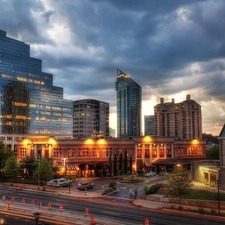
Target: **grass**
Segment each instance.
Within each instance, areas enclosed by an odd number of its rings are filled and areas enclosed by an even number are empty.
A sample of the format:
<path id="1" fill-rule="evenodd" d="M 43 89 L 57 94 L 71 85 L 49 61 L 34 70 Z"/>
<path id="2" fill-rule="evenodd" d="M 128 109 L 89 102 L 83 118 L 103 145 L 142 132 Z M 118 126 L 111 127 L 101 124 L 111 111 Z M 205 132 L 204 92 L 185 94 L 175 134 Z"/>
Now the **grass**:
<path id="1" fill-rule="evenodd" d="M 216 192 L 211 192 L 204 190 L 200 190 L 192 189 L 183 197 L 186 199 L 192 199 L 205 200 L 209 200 L 213 201 L 218 200 L 218 193 Z M 224 193 L 220 193 L 220 199 L 221 201 L 225 201 L 225 195 Z"/>
<path id="2" fill-rule="evenodd" d="M 141 183 L 146 181 L 148 179 L 144 178 L 134 177 L 135 178 L 130 177 L 126 178 L 120 179 L 120 182 L 123 183 Z"/>

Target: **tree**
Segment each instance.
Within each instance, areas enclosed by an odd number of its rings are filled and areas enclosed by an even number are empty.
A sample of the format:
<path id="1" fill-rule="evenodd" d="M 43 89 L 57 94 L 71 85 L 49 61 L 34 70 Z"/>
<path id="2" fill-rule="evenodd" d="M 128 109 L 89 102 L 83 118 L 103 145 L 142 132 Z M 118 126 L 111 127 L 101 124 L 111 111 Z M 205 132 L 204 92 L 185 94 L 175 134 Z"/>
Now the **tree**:
<path id="1" fill-rule="evenodd" d="M 47 181 L 52 179 L 53 177 L 53 168 L 50 161 L 47 159 L 46 158 L 42 159 L 39 163 L 40 163 L 36 169 L 34 174 L 37 179 L 39 178 L 40 182 L 43 184 L 43 190 L 45 189 L 45 185 Z"/>
<path id="2" fill-rule="evenodd" d="M 219 160 L 219 145 L 214 145 L 212 148 L 206 151 L 206 158 L 210 160 Z"/>
<path id="3" fill-rule="evenodd" d="M 19 174 L 19 165 L 17 161 L 17 159 L 15 155 L 11 156 L 6 160 L 4 168 L 4 174 L 6 178 L 10 179 L 11 183 L 12 186 L 12 181 L 15 177 L 16 179 Z"/>
<path id="4" fill-rule="evenodd" d="M 109 162 L 109 173 L 111 177 L 112 174 L 112 153 L 110 151 Z"/>
<path id="5" fill-rule="evenodd" d="M 132 155 L 130 155 L 130 174 L 132 174 L 132 169 L 133 171 L 132 166 Z"/>
<path id="6" fill-rule="evenodd" d="M 128 163 L 127 154 L 127 150 L 125 150 L 124 157 L 124 172 L 127 176 L 128 168 Z"/>
<path id="7" fill-rule="evenodd" d="M 5 161 L 10 157 L 13 156 L 15 156 L 15 153 L 8 148 L 8 147 L 4 142 L 0 141 L 0 168 L 1 170 L 4 166 Z"/>
<path id="8" fill-rule="evenodd" d="M 218 136 L 213 136 L 212 134 L 208 134 L 204 133 L 202 135 L 203 139 L 204 139 L 213 143 L 218 144 L 219 144 L 219 141 Z"/>
<path id="9" fill-rule="evenodd" d="M 123 164 L 122 153 L 120 153 L 119 165 L 119 169 L 121 172 L 123 168 L 122 167 Z"/>
<path id="10" fill-rule="evenodd" d="M 181 200 L 184 195 L 189 191 L 190 187 L 191 179 L 190 180 L 188 171 L 184 170 L 185 169 L 175 168 L 171 173 L 167 175 L 167 186 L 170 192 L 168 193 L 172 196 L 175 197 L 179 197 L 180 199 Z"/>
<path id="11" fill-rule="evenodd" d="M 38 160 L 33 156 L 27 156 L 27 157 L 21 160 L 20 163 L 20 168 L 23 172 L 26 177 L 29 178 L 27 177 L 32 177 L 34 176 L 34 172 L 38 165 Z"/>
<path id="12" fill-rule="evenodd" d="M 117 175 L 117 156 L 115 153 L 114 158 L 114 163 L 113 161 L 114 166 L 113 167 L 114 175 Z"/>

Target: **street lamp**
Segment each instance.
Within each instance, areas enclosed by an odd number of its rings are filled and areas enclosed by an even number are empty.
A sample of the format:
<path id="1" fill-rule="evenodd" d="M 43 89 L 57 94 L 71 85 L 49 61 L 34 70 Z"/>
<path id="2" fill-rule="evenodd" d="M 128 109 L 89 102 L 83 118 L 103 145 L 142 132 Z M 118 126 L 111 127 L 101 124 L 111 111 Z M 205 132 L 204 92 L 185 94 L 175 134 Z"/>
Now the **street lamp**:
<path id="1" fill-rule="evenodd" d="M 64 177 L 66 174 L 66 158 L 63 158 L 64 162 Z"/>
<path id="2" fill-rule="evenodd" d="M 220 181 L 218 178 L 217 182 L 218 192 L 218 213 L 220 216 Z"/>
<path id="3" fill-rule="evenodd" d="M 38 225 L 39 220 L 41 213 L 40 212 L 37 212 L 33 213 L 36 223 L 36 225 Z"/>
<path id="4" fill-rule="evenodd" d="M 40 181 L 40 155 L 38 153 L 38 191 L 40 189 L 39 185 Z"/>

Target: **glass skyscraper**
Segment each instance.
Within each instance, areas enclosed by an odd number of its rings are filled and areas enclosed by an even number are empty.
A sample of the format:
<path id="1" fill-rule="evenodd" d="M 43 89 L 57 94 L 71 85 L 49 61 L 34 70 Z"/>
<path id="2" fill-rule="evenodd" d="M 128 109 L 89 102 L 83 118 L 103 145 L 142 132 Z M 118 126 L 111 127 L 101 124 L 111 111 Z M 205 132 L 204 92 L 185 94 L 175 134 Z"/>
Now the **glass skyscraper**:
<path id="1" fill-rule="evenodd" d="M 73 137 L 82 138 L 98 138 L 105 137 L 109 136 L 109 103 L 91 99 L 87 99 L 83 100 L 73 101 L 73 113 L 74 111 L 73 120 Z"/>
<path id="2" fill-rule="evenodd" d="M 115 86 L 115 88 L 117 92 L 117 136 L 121 138 L 124 138 L 132 136 L 140 136 L 141 134 L 141 119 L 142 97 L 142 91 L 141 86 L 137 84 L 134 80 L 132 80 L 130 76 L 121 71 L 122 70 L 117 69 L 117 80 Z"/>
<path id="3" fill-rule="evenodd" d="M 0 30 L 0 110 L 0 133 L 48 135 L 59 136 L 72 136 L 72 100 L 63 99 L 63 88 L 61 87 L 53 86 L 53 75 L 48 73 L 42 72 L 42 60 L 30 57 L 30 45 L 20 41 L 7 37 L 5 31 Z"/>

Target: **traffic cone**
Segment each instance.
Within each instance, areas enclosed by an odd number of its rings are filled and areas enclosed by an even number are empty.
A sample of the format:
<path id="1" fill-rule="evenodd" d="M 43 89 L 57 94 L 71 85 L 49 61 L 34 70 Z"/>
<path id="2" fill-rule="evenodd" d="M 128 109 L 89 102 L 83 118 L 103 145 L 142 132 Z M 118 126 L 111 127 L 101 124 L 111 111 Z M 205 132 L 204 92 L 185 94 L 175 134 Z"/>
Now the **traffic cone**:
<path id="1" fill-rule="evenodd" d="M 95 216 L 91 216 L 90 220 L 90 224 L 93 225 L 95 224 L 94 217 Z"/>
<path id="2" fill-rule="evenodd" d="M 38 202 L 39 209 L 40 207 L 41 209 L 42 203 L 43 202 Z"/>
<path id="3" fill-rule="evenodd" d="M 25 203 L 25 199 L 23 198 L 22 197 L 21 203 Z"/>
<path id="4" fill-rule="evenodd" d="M 17 190 L 21 190 L 21 188 L 19 184 Z"/>
<path id="5" fill-rule="evenodd" d="M 89 208 L 85 208 L 85 216 L 88 216 L 89 212 Z"/>
<path id="6" fill-rule="evenodd" d="M 147 217 L 145 220 L 145 225 L 149 225 L 149 219 Z"/>
<path id="7" fill-rule="evenodd" d="M 31 204 L 34 205 L 35 204 L 34 200 L 31 200 Z"/>
<path id="8" fill-rule="evenodd" d="M 49 209 L 53 208 L 51 207 L 51 203 L 48 203 L 48 209 Z"/>
<path id="9" fill-rule="evenodd" d="M 11 205 L 9 204 L 7 204 L 7 210 L 11 210 Z"/>
<path id="10" fill-rule="evenodd" d="M 11 199 L 12 204 L 15 200 L 15 198 L 13 196 Z"/>
<path id="11" fill-rule="evenodd" d="M 63 211 L 63 206 L 64 205 L 60 204 L 59 209 L 61 211 Z"/>

